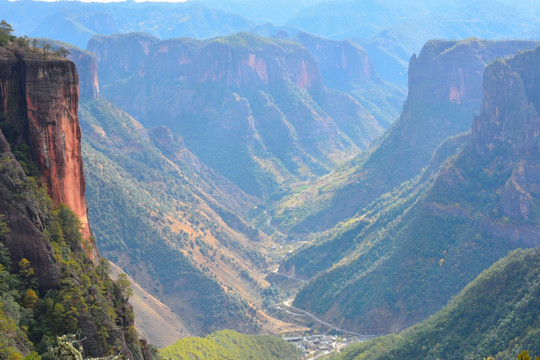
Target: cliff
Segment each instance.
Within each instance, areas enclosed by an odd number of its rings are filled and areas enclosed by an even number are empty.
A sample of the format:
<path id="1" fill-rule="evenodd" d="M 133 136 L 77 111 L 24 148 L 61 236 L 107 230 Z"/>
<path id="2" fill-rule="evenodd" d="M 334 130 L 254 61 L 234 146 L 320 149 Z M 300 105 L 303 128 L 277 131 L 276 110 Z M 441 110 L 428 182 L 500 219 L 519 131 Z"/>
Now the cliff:
<path id="1" fill-rule="evenodd" d="M 53 201 L 58 204 L 65 204 L 76 213 L 82 223 L 82 230 L 84 238 L 91 241 L 88 253 L 93 260 L 100 256 L 92 238 L 88 221 L 86 200 L 84 196 L 85 184 L 81 152 L 81 133 L 78 120 L 78 75 L 74 64 L 66 59 L 56 58 L 44 59 L 37 55 L 23 55 L 0 49 L 0 65 L 2 69 L 0 76 L 0 113 L 4 114 L 5 120 L 18 130 L 15 143 L 29 145 L 32 160 L 37 164 L 41 181 L 45 184 Z"/>
<path id="2" fill-rule="evenodd" d="M 290 81 L 302 90 L 311 90 L 323 86 L 317 64 L 304 47 L 293 42 L 282 40 L 271 40 L 245 33 L 234 36 L 214 39 L 209 41 L 169 40 L 160 42 L 158 46 L 150 53 L 148 61 L 150 63 L 141 70 L 140 74 L 149 80 L 161 80 L 164 75 L 192 83 L 215 83 L 232 87 L 253 89 L 263 86 L 274 88 L 281 86 L 284 81 Z M 160 64 L 159 66 L 153 66 L 149 64 Z"/>
<path id="3" fill-rule="evenodd" d="M 79 79 L 79 98 L 89 98 L 94 99 L 98 98 L 100 94 L 99 90 L 98 71 L 98 64 L 96 59 L 92 54 L 73 47 L 68 47 L 69 52 L 68 59 L 74 62 L 76 66 Z"/>
<path id="4" fill-rule="evenodd" d="M 326 85 L 332 88 L 341 89 L 344 84 L 359 83 L 370 80 L 378 80 L 374 65 L 369 57 L 368 52 L 359 45 L 351 41 L 340 41 L 330 40 L 314 36 L 307 33 L 300 32 L 295 36 L 294 40 L 302 44 L 311 54 L 317 61 L 321 73 Z"/>
<path id="5" fill-rule="evenodd" d="M 16 332 L 16 337 L 10 341 L 8 352 L 25 356 L 33 350 L 43 357 L 51 356 L 58 337 L 67 334 L 80 336 L 82 357 L 99 357 L 111 354 L 117 354 L 132 360 L 152 359 L 152 355 L 145 340 L 140 340 L 134 326 L 133 310 L 127 301 L 130 295 L 129 282 L 123 278 L 113 281 L 109 278 L 110 269 L 105 259 L 100 259 L 91 235 L 87 217 L 81 154 L 80 131 L 77 114 L 78 98 L 78 76 L 73 63 L 52 53 L 8 43 L 9 50 L 0 47 L 0 225 L 1 275 L 3 282 L 0 316 L 9 326 L 8 332 Z M 19 316 L 25 310 L 24 317 Z"/>
<path id="6" fill-rule="evenodd" d="M 127 78 L 135 73 L 143 64 L 147 56 L 154 45 L 160 41 L 157 37 L 142 33 L 134 33 L 132 34 L 121 34 L 110 36 L 94 36 L 88 41 L 87 50 L 95 55 L 96 60 L 99 64 L 99 78 L 102 83 L 108 84 L 120 79 Z"/>
<path id="7" fill-rule="evenodd" d="M 406 95 L 406 88 L 383 81 L 378 77 L 373 63 L 368 52 L 357 43 L 350 40 L 339 41 L 326 39 L 302 32 L 300 32 L 290 39 L 301 44 L 307 49 L 316 61 L 320 71 L 325 86 L 345 92 L 355 98 L 375 119 L 380 125 L 386 128 L 398 118 Z"/>
<path id="8" fill-rule="evenodd" d="M 501 207 L 505 214 L 511 218 L 518 218 L 522 220 L 529 220 L 531 216 L 536 217 L 534 195 L 540 193 L 540 163 L 537 158 L 540 153 L 540 116 L 538 112 L 539 105 L 540 87 L 538 80 L 540 75 L 534 66 L 540 59 L 540 48 L 505 61 L 496 61 L 486 69 L 483 86 L 482 112 L 474 121 L 472 134 L 475 149 L 478 153 L 486 156 L 492 153 L 497 154 L 507 162 L 519 161 L 512 170 L 512 174 L 509 180 L 505 185 L 501 198 Z"/>

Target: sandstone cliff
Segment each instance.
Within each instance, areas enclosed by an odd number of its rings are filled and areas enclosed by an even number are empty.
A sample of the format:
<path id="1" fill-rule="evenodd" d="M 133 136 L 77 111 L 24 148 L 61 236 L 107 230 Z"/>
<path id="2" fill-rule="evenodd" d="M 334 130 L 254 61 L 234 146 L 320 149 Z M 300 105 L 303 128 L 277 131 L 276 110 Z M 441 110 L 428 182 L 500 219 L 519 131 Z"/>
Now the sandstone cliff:
<path id="1" fill-rule="evenodd" d="M 122 34 L 110 36 L 94 36 L 88 41 L 87 50 L 94 54 L 99 64 L 99 77 L 102 83 L 108 84 L 120 79 L 126 78 L 134 74 L 143 64 L 152 47 L 160 40 L 156 37 L 142 33 L 133 33 L 131 34 Z"/>
<path id="2" fill-rule="evenodd" d="M 302 90 L 311 90 L 322 86 L 319 70 L 315 61 L 309 54 L 306 49 L 295 43 L 284 41 L 274 41 L 247 34 L 240 34 L 234 37 L 220 38 L 205 42 L 193 40 L 169 40 L 160 42 L 157 48 L 149 54 L 148 65 L 139 73 L 149 80 L 161 80 L 164 75 L 173 79 L 185 80 L 189 83 L 214 83 L 241 88 L 253 89 L 267 85 L 272 88 L 276 88 L 282 85 L 283 81 L 290 81 Z M 160 64 L 152 67 L 150 64 Z"/>
<path id="3" fill-rule="evenodd" d="M 84 196 L 85 184 L 81 152 L 81 133 L 78 120 L 78 76 L 74 63 L 65 59 L 57 58 L 43 59 L 37 55 L 21 55 L 0 48 L 0 64 L 2 70 L 0 74 L 0 111 L 8 122 L 18 129 L 19 136 L 15 141 L 20 144 L 25 143 L 29 146 L 32 159 L 37 165 L 42 183 L 46 185 L 52 199 L 56 204 L 64 203 L 75 212 L 82 222 L 84 238 L 91 241 L 88 253 L 92 259 L 99 257 L 98 251 L 91 237 L 91 232 L 88 221 L 86 200 Z"/>
<path id="4" fill-rule="evenodd" d="M 367 80 L 378 80 L 373 63 L 369 57 L 368 52 L 359 45 L 351 41 L 335 41 L 317 37 L 307 33 L 299 32 L 294 39 L 307 48 L 312 55 L 317 61 L 319 68 L 327 86 L 334 88 L 340 89 L 343 84 L 359 83 Z"/>
<path id="5" fill-rule="evenodd" d="M 76 66 L 79 79 L 79 98 L 87 98 L 94 99 L 98 98 L 100 94 L 99 90 L 98 73 L 98 64 L 96 58 L 91 54 L 74 47 L 69 47 L 70 54 L 68 55 L 68 59 L 74 62 Z"/>

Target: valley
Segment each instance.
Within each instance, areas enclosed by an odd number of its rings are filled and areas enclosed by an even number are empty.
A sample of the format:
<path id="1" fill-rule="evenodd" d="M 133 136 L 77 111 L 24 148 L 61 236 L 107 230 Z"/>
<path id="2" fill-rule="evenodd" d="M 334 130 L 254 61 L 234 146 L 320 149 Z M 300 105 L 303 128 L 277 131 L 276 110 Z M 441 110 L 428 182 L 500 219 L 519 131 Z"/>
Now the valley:
<path id="1" fill-rule="evenodd" d="M 75 358 L 118 356 L 133 360 L 172 359 L 518 359 L 527 351 L 539 354 L 538 253 L 540 246 L 540 79 L 539 6 L 531 0 L 515 6 L 508 1 L 413 2 L 304 0 L 296 3 L 235 0 L 193 0 L 176 3 L 122 3 L 38 2 L 0 2 L 4 20 L 0 25 L 0 354 L 9 359 L 53 360 L 66 342 L 73 344 Z"/>

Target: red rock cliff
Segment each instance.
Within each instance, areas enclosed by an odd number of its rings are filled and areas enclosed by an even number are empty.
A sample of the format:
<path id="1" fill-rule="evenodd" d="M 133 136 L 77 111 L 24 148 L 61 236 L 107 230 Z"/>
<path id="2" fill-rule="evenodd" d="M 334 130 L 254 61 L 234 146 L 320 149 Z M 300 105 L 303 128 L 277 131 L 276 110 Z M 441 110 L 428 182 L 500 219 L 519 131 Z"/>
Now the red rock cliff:
<path id="1" fill-rule="evenodd" d="M 0 66 L 4 69 L 0 75 L 0 112 L 6 114 L 7 120 L 17 123 L 25 135 L 25 140 L 31 148 L 32 157 L 39 167 L 42 183 L 47 186 L 49 194 L 55 203 L 64 203 L 77 214 L 83 225 L 83 235 L 85 239 L 91 239 L 91 232 L 88 221 L 85 193 L 85 183 L 81 152 L 81 133 L 77 114 L 78 102 L 78 76 L 74 63 L 68 60 L 57 58 L 43 59 L 39 57 L 17 56 L 2 53 L 0 57 Z M 100 256 L 93 240 L 87 252 L 92 259 Z"/>

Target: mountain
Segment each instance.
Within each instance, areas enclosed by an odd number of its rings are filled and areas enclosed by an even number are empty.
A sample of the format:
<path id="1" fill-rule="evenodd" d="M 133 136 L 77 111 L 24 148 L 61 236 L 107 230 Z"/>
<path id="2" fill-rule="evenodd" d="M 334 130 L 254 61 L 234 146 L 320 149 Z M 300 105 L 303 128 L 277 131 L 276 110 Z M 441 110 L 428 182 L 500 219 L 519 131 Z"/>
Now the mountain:
<path id="1" fill-rule="evenodd" d="M 348 40 L 340 41 L 325 39 L 299 31 L 292 40 L 297 41 L 307 48 L 317 62 L 324 84 L 328 87 L 342 91 L 356 98 L 375 118 L 378 122 L 386 128 L 397 118 L 406 95 L 405 89 L 382 80 L 376 73 L 375 66 L 367 51 L 358 44 Z"/>
<path id="2" fill-rule="evenodd" d="M 77 114 L 78 94 L 78 76 L 73 63 L 50 52 L 30 48 L 23 40 L 9 36 L 0 49 L 0 142 L 1 160 L 0 193 L 0 274 L 1 280 L 0 305 L 2 356 L 12 358 L 50 356 L 63 345 L 60 337 L 68 333 L 81 335 L 80 339 L 75 339 L 85 357 L 93 357 L 117 354 L 130 359 L 153 359 L 146 340 L 141 340 L 133 326 L 133 312 L 127 301 L 129 296 L 129 285 L 122 277 L 113 283 L 108 274 L 108 263 L 101 258 L 92 238 L 87 216 L 84 192 L 85 180 L 82 165 L 80 131 Z"/>
<path id="3" fill-rule="evenodd" d="M 133 115 L 146 127 L 165 126 L 181 136 L 186 145 L 199 159 L 234 183 L 251 196 L 265 197 L 286 184 L 326 173 L 356 153 L 382 132 L 382 128 L 360 103 L 349 95 L 324 87 L 317 64 L 304 47 L 291 41 L 267 38 L 243 33 L 234 36 L 203 41 L 188 39 L 176 39 L 159 42 L 150 51 L 143 66 L 132 77 L 101 86 L 103 94 L 124 110 Z"/>
<path id="4" fill-rule="evenodd" d="M 263 22 L 269 22 L 280 25 L 282 24 L 294 14 L 301 13 L 307 7 L 322 1 L 323 0 L 301 0 L 292 2 L 284 0 L 269 1 L 263 0 L 229 0 L 225 1 L 215 0 L 202 0 L 201 2 L 207 6 L 227 12 L 238 14 L 244 17 L 252 20 L 258 23 Z"/>
<path id="5" fill-rule="evenodd" d="M 538 296 L 540 289 L 539 279 L 540 253 L 539 249 L 516 250 L 484 271 L 461 291 L 448 305 L 427 320 L 396 335 L 390 335 L 349 347 L 334 359 L 404 359 L 435 358 L 456 359 L 471 358 L 514 359 L 525 350 L 531 350 L 531 356 L 537 354 L 540 347 L 538 333 L 539 329 L 538 322 L 540 305 Z"/>
<path id="6" fill-rule="evenodd" d="M 318 3 L 306 8 L 301 13 L 296 14 L 286 22 L 287 25 L 296 26 L 310 33 L 333 39 L 341 39 L 356 36 L 364 38 L 370 38 L 386 27 L 393 24 L 401 19 L 415 17 L 426 12 L 430 8 L 435 7 L 438 1 L 434 2 L 430 6 L 420 1 L 412 1 L 406 4 L 394 0 L 376 1 L 372 0 L 366 1 L 342 0 L 338 1 L 326 1 Z"/>
<path id="7" fill-rule="evenodd" d="M 286 24 L 290 26 L 295 26 L 316 35 L 339 40 L 347 38 L 356 40 L 366 49 L 377 66 L 381 78 L 396 84 L 407 86 L 407 64 L 411 56 L 419 51 L 429 39 L 461 39 L 473 36 L 485 39 L 531 38 L 523 34 L 533 35 L 538 22 L 538 4 L 531 2 L 490 1 L 484 0 L 447 2 L 441 1 L 433 1 L 428 3 L 421 1 L 410 1 L 405 4 L 396 0 L 374 1 L 364 1 L 347 0 L 343 1 L 324 1 L 305 8 L 302 12 L 291 17 Z"/>
<path id="8" fill-rule="evenodd" d="M 238 15 L 206 7 L 198 3 L 189 2 L 179 3 L 156 2 L 151 4 L 133 2 L 111 3 L 63 2 L 44 2 L 32 0 L 15 2 L 4 1 L 0 2 L 0 10 L 4 19 L 21 33 L 32 37 L 49 38 L 69 43 L 84 49 L 90 37 L 97 35 L 110 35 L 119 33 L 140 32 L 145 32 L 161 38 L 171 38 L 185 36 L 200 38 L 207 38 L 232 34 L 252 27 L 254 23 Z"/>
<path id="9" fill-rule="evenodd" d="M 540 119 L 536 109 L 538 95 L 537 70 L 534 65 L 540 58 L 540 47 L 506 60 L 497 59 L 487 67 L 484 74 L 481 111 L 474 119 L 470 139 L 464 142 L 453 156 L 441 157 L 439 152 L 448 153 L 448 142 L 456 142 L 459 138 L 452 138 L 442 144 L 431 163 L 443 161 L 435 175 L 422 181 L 420 177 L 383 196 L 358 215 L 342 225 L 337 235 L 328 239 L 330 248 L 340 249 L 345 256 L 326 266 L 327 270 L 314 277 L 296 296 L 294 304 L 342 327 L 370 333 L 396 332 L 438 311 L 454 295 L 483 270 L 505 255 L 509 250 L 539 246 L 540 233 L 539 150 Z"/>
<path id="10" fill-rule="evenodd" d="M 461 41 L 439 40 L 427 42 L 418 57 L 412 56 L 409 71 L 409 93 L 400 117 L 385 134 L 371 148 L 342 168 L 327 177 L 318 180 L 304 190 L 293 192 L 270 211 L 275 223 L 293 233 L 301 233 L 328 229 L 352 216 L 380 196 L 403 183 L 416 177 L 429 162 L 435 150 L 444 139 L 470 129 L 473 117 L 480 109 L 483 70 L 491 60 L 513 54 L 518 50 L 532 49 L 538 43 L 530 41 L 481 41 L 477 39 L 467 39 Z"/>

